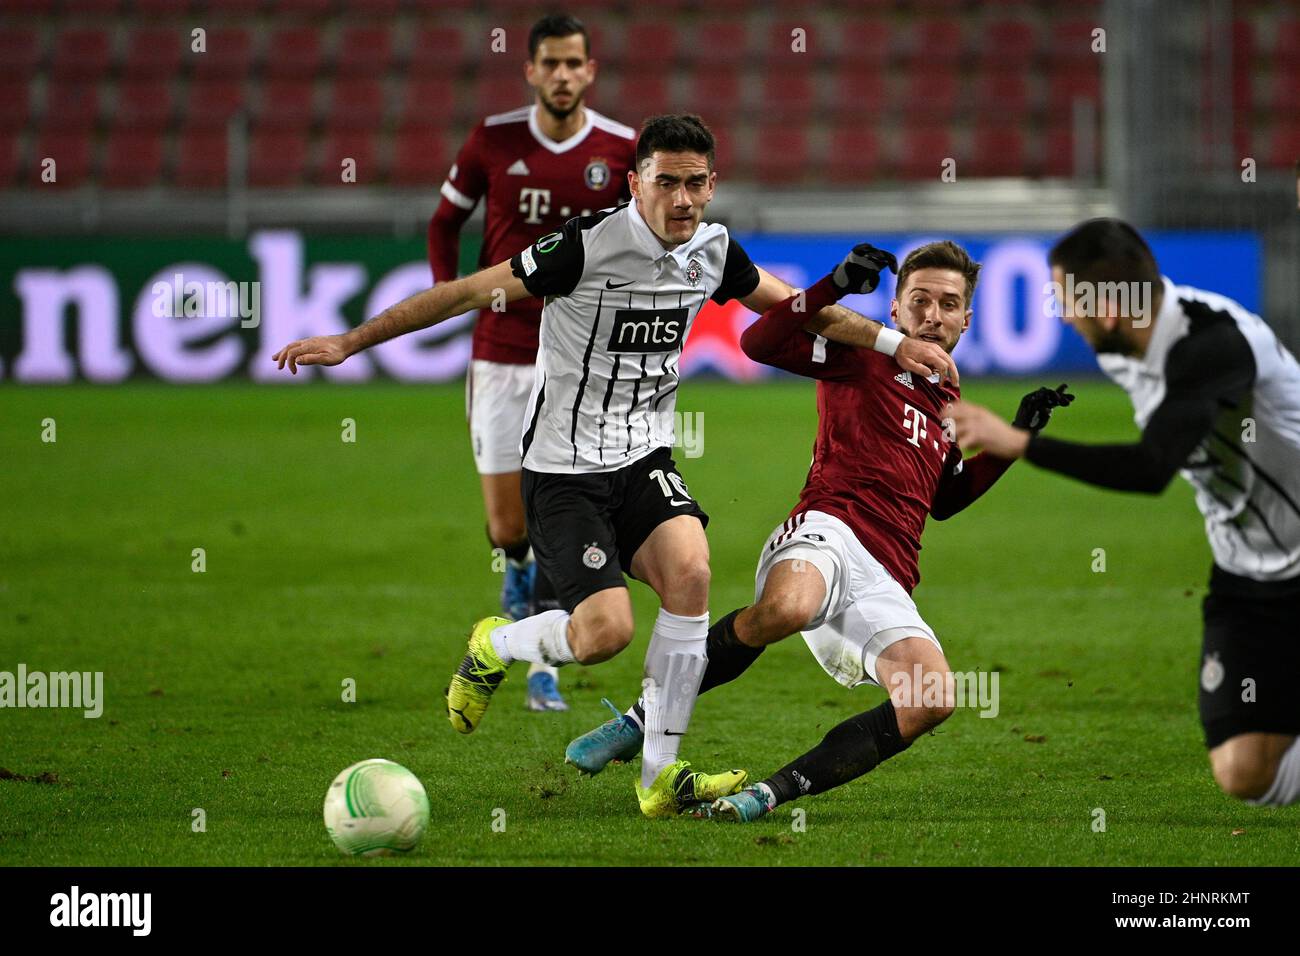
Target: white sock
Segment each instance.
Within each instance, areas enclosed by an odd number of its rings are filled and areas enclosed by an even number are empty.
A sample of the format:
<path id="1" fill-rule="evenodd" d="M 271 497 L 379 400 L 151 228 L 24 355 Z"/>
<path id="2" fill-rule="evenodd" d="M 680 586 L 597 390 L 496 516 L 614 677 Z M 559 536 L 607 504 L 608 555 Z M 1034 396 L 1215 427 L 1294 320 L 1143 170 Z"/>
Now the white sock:
<path id="1" fill-rule="evenodd" d="M 1273 781 L 1268 790 L 1258 798 L 1245 801 L 1256 806 L 1285 806 L 1300 800 L 1300 737 L 1297 737 L 1281 758 Z"/>
<path id="2" fill-rule="evenodd" d="M 568 612 L 558 609 L 543 612 L 497 628 L 491 634 L 492 647 L 507 665 L 520 660 L 557 666 L 577 661 L 567 639 L 567 629 L 570 616 Z"/>
<path id="3" fill-rule="evenodd" d="M 530 665 L 527 675 L 529 677 L 539 673 L 547 673 L 554 677 L 558 678 L 558 669 L 543 663 L 535 662 Z"/>
<path id="4" fill-rule="evenodd" d="M 662 769 L 677 760 L 682 735 L 687 731 L 696 696 L 707 663 L 706 646 L 709 620 L 708 615 L 684 616 L 673 614 L 661 608 L 655 623 L 645 661 L 645 741 L 643 745 L 641 787 L 649 787 Z"/>

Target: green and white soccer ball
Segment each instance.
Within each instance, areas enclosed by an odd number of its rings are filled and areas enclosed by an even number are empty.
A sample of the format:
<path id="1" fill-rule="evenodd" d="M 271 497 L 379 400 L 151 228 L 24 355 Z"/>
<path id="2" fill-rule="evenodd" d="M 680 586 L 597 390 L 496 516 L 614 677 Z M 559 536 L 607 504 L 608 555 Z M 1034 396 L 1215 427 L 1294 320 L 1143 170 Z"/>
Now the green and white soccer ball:
<path id="1" fill-rule="evenodd" d="M 376 758 L 363 761 L 348 767 L 335 778 L 327 792 L 324 805 L 324 821 L 330 837 L 343 854 L 353 856 L 378 856 L 409 852 L 418 843 L 429 822 L 429 804 L 426 792 L 418 778 L 404 767 L 390 760 Z"/>

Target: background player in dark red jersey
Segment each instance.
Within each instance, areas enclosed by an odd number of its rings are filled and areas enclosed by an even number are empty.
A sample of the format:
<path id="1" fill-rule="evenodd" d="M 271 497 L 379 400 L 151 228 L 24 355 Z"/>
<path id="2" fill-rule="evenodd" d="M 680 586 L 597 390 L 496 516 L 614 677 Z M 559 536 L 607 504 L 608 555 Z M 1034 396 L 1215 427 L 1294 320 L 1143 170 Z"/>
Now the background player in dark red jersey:
<path id="1" fill-rule="evenodd" d="M 807 316 L 846 295 L 873 291 L 884 267 L 899 271 L 893 255 L 862 244 L 829 276 L 764 313 L 742 336 L 741 345 L 750 358 L 818 380 L 819 428 L 812 465 L 798 504 L 765 543 L 756 575 L 756 604 L 730 613 L 710 632 L 709 663 L 699 692 L 738 677 L 768 645 L 799 631 L 826 672 L 848 688 L 871 682 L 890 689 L 892 699 L 833 728 L 819 745 L 761 783 L 715 802 L 713 812 L 743 821 L 756 820 L 778 804 L 854 780 L 947 718 L 953 707 L 953 691 L 944 651 L 909 595 L 919 580 L 917 561 L 926 516 L 944 519 L 971 504 L 1003 474 L 1011 462 L 983 454 L 964 463 L 942 420 L 943 409 L 960 391 L 954 383 L 901 371 L 887 356 L 833 343 L 800 329 Z M 905 336 L 937 344 L 950 354 L 968 326 L 979 267 L 955 242 L 933 242 L 914 251 L 904 260 L 890 317 Z M 568 758 L 590 773 L 600 759 L 628 759 L 633 753 L 635 721 L 625 715 L 572 742 Z M 1024 399 L 1019 416 L 1027 427 L 1041 428 L 1061 395 L 1042 388 Z"/>
<path id="2" fill-rule="evenodd" d="M 526 77 L 535 94 L 535 104 L 484 119 L 470 134 L 440 191 L 443 197 L 429 225 L 428 248 L 435 283 L 457 278 L 460 229 L 480 199 L 486 197 L 485 226 L 479 266 L 505 261 L 546 234 L 558 231 L 567 219 L 611 206 L 628 197 L 627 173 L 634 165 L 636 132 L 584 106 L 584 95 L 597 74 L 585 28 L 576 18 L 553 14 L 538 21 L 530 32 Z M 528 298 L 480 312 L 473 333 L 472 358 L 467 377 L 467 414 L 475 463 L 480 475 L 490 542 L 507 556 L 502 601 L 503 612 L 515 620 L 556 605 L 553 592 L 531 559 L 521 494 L 520 442 L 527 402 L 533 385 L 541 309 L 540 299 Z M 568 709 L 559 692 L 555 668 L 535 663 L 529 671 L 527 704 L 533 710 Z"/>

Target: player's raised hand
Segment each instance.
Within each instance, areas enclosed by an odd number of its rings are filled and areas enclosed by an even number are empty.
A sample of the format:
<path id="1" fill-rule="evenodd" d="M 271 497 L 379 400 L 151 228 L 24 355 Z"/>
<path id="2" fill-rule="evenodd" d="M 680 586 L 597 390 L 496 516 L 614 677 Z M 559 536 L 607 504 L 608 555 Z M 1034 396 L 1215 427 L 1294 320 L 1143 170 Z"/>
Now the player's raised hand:
<path id="1" fill-rule="evenodd" d="M 956 364 L 949 353 L 936 343 L 905 337 L 899 343 L 894 354 L 895 362 L 905 370 L 926 377 L 937 374 L 949 380 L 955 385 L 959 385 L 959 376 Z"/>
<path id="2" fill-rule="evenodd" d="M 868 294 L 878 286 L 880 275 L 887 267 L 897 275 L 898 269 L 897 260 L 892 253 L 877 248 L 867 243 L 862 243 L 855 246 L 840 264 L 836 267 L 831 276 L 832 282 L 841 294 Z"/>
<path id="3" fill-rule="evenodd" d="M 1045 427 L 1050 419 L 1052 408 L 1068 406 L 1076 397 L 1067 391 L 1068 386 L 1063 383 L 1055 389 L 1040 388 L 1024 396 L 1021 401 L 1013 422 L 1013 427 L 1026 429 L 1035 434 Z"/>
<path id="4" fill-rule="evenodd" d="M 287 365 L 292 374 L 296 374 L 298 365 L 313 365 L 336 366 L 345 360 L 351 353 L 346 346 L 342 335 L 312 337 L 291 342 L 272 356 L 272 360 L 278 363 L 278 369 L 284 369 Z"/>

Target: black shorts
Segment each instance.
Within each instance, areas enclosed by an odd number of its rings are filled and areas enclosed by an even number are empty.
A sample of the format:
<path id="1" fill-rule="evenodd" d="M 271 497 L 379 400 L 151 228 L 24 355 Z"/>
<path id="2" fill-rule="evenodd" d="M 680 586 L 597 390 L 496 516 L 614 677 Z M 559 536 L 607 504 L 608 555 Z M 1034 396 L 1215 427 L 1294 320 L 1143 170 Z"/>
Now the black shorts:
<path id="1" fill-rule="evenodd" d="M 1237 734 L 1260 732 L 1300 735 L 1300 700 L 1295 693 L 1300 677 L 1300 637 L 1297 633 L 1300 616 L 1300 579 L 1282 582 L 1258 582 L 1232 575 L 1216 566 L 1211 573 L 1209 592 L 1203 603 L 1204 631 L 1200 672 L 1199 709 L 1207 748 L 1212 749 Z"/>
<path id="2" fill-rule="evenodd" d="M 523 468 L 522 489 L 528 535 L 538 566 L 551 582 L 563 608 L 570 612 L 585 598 L 601 590 L 626 585 L 622 574 L 632 575 L 632 557 L 659 524 L 679 515 L 694 515 L 707 528 L 708 516 L 690 495 L 667 447 L 661 447 L 631 464 L 611 472 L 580 474 L 539 473 Z"/>

